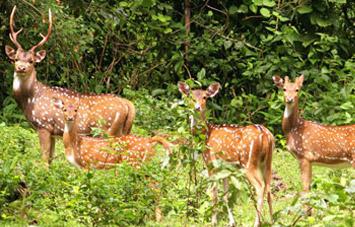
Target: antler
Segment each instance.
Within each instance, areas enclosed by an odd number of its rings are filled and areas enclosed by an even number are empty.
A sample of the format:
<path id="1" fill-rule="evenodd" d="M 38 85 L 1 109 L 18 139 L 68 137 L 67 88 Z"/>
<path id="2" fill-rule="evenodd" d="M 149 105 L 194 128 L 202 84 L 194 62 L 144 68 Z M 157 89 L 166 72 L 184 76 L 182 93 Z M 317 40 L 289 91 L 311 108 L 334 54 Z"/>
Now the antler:
<path id="1" fill-rule="evenodd" d="M 48 40 L 51 33 L 52 27 L 52 16 L 50 8 L 49 10 L 49 26 L 47 35 L 45 37 L 41 32 L 40 34 L 42 38 L 42 40 L 36 45 L 31 48 L 30 51 L 34 52 L 36 48 L 37 48 L 43 45 Z"/>
<path id="2" fill-rule="evenodd" d="M 19 33 L 24 29 L 22 27 L 19 31 L 15 32 L 13 26 L 14 20 L 14 16 L 16 9 L 16 4 L 13 8 L 12 12 L 10 16 L 10 28 L 11 34 L 10 32 L 9 36 L 11 40 L 15 45 L 18 49 L 22 49 L 22 48 L 20 44 L 17 40 L 17 37 Z"/>

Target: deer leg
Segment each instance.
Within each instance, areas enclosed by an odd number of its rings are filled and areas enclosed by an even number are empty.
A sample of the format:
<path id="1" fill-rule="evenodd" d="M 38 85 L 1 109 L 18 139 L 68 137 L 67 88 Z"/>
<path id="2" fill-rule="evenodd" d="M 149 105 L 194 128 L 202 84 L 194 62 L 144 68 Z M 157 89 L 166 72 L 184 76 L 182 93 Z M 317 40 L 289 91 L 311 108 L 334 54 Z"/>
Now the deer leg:
<path id="1" fill-rule="evenodd" d="M 272 174 L 272 157 L 271 152 L 270 154 L 266 161 L 264 174 L 265 190 L 267 194 L 267 200 L 269 208 L 269 211 L 271 223 L 273 223 L 273 217 L 272 200 L 271 188 Z M 272 150 L 270 151 L 272 152 Z"/>
<path id="2" fill-rule="evenodd" d="M 259 169 L 258 168 L 254 168 L 254 169 L 248 169 L 246 175 L 251 184 L 254 186 L 256 192 L 257 198 L 257 205 L 256 216 L 254 224 L 254 227 L 262 226 L 261 225 L 261 217 L 264 197 L 265 191 L 265 183 L 262 175 Z"/>
<path id="3" fill-rule="evenodd" d="M 50 161 L 51 161 L 51 163 L 54 158 L 55 146 L 56 138 L 53 136 L 51 136 L 51 145 L 49 157 Z"/>
<path id="4" fill-rule="evenodd" d="M 42 154 L 42 158 L 46 163 L 46 164 L 48 168 L 52 160 L 52 141 L 51 134 L 48 130 L 44 129 L 39 129 L 38 132 L 40 143 L 41 150 Z"/>
<path id="5" fill-rule="evenodd" d="M 301 159 L 303 160 L 300 160 L 300 164 L 301 178 L 303 187 L 303 191 L 302 193 L 303 195 L 307 194 L 310 190 L 310 186 L 312 178 L 312 165 L 310 161 L 305 159 Z M 305 211 L 308 216 L 310 216 L 312 215 L 312 211 L 310 206 L 308 205 L 305 206 Z"/>
<path id="6" fill-rule="evenodd" d="M 157 222 L 161 222 L 162 220 L 162 212 L 159 206 L 159 204 L 156 204 L 155 213 L 155 217 Z"/>
<path id="7" fill-rule="evenodd" d="M 217 209 L 218 197 L 218 193 L 217 182 L 213 182 L 212 189 L 212 207 L 213 205 L 212 212 L 212 226 L 217 226 L 217 211 L 216 207 Z"/>
<path id="8" fill-rule="evenodd" d="M 312 168 L 311 163 L 309 160 L 305 159 L 301 159 L 300 161 L 300 165 L 301 177 L 303 188 L 303 192 L 306 193 L 310 191 L 310 186 L 312 178 Z"/>
<path id="9" fill-rule="evenodd" d="M 229 205 L 228 196 L 229 198 L 229 182 L 227 178 L 225 178 L 223 184 L 224 182 L 224 194 L 225 192 L 223 199 L 224 197 L 224 201 L 226 205 L 228 214 L 229 222 L 229 226 L 235 226 L 235 221 L 233 216 L 233 212 Z"/>

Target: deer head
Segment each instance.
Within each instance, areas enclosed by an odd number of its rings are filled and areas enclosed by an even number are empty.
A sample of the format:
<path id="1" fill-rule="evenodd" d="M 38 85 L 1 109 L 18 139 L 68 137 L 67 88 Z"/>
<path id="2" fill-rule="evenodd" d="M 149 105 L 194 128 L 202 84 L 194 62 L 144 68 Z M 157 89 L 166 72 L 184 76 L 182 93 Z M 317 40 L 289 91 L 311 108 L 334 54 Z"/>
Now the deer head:
<path id="1" fill-rule="evenodd" d="M 294 83 L 290 82 L 289 78 L 287 75 L 285 78 L 285 82 L 281 77 L 277 76 L 274 76 L 273 79 L 274 83 L 278 88 L 283 89 L 284 93 L 284 100 L 286 104 L 292 104 L 296 102 L 298 102 L 298 94 L 300 90 L 302 87 L 304 79 L 304 75 L 302 75 L 296 78 Z"/>
<path id="2" fill-rule="evenodd" d="M 204 114 L 206 110 L 206 103 L 208 98 L 211 98 L 215 96 L 219 91 L 221 87 L 221 85 L 220 84 L 216 82 L 211 84 L 206 90 L 199 89 L 193 90 L 191 91 L 188 85 L 184 82 L 178 82 L 178 88 L 181 93 L 187 96 L 191 96 L 194 102 L 194 108 L 201 113 Z"/>
<path id="3" fill-rule="evenodd" d="M 16 32 L 14 30 L 14 17 L 16 9 L 16 6 L 14 6 L 10 18 L 10 29 L 11 33 L 9 35 L 11 40 L 16 47 L 16 50 L 10 46 L 6 45 L 5 48 L 6 55 L 14 62 L 16 74 L 22 76 L 30 75 L 35 69 L 35 63 L 39 63 L 44 59 L 46 55 L 46 51 L 42 50 L 35 52 L 36 48 L 40 47 L 48 40 L 51 33 L 52 27 L 52 20 L 51 11 L 49 8 L 49 26 L 47 35 L 45 36 L 41 34 L 42 40 L 28 51 L 25 51 L 17 40 L 17 37 L 22 30 L 22 28 Z"/>
<path id="4" fill-rule="evenodd" d="M 62 110 L 64 118 L 65 127 L 69 127 L 69 131 L 72 127 L 76 119 L 79 106 L 79 100 L 77 100 L 74 104 L 70 103 L 64 103 L 61 99 L 55 98 L 53 98 L 53 105 L 57 108 L 61 110 Z"/>

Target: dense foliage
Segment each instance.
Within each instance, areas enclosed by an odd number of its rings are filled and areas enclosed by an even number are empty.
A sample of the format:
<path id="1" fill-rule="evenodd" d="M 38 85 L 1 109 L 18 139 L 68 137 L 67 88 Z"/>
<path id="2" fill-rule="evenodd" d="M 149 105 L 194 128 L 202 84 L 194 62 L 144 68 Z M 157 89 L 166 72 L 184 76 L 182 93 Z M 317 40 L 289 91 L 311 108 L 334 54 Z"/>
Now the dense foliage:
<path id="1" fill-rule="evenodd" d="M 199 80 L 203 86 L 212 81 L 220 81 L 223 86 L 223 91 L 214 106 L 217 116 L 232 122 L 267 122 L 275 128 L 279 127 L 281 109 L 281 97 L 277 95 L 271 77 L 276 74 L 296 76 L 302 73 L 306 76 L 302 105 L 306 117 L 329 123 L 337 124 L 354 122 L 354 80 L 355 4 L 351 1 L 335 1 L 331 0 L 301 1 L 248 0 L 240 1 L 191 1 L 191 27 L 188 35 L 184 26 L 186 8 L 182 1 L 137 0 L 131 1 L 18 1 L 10 0 L 0 2 L 1 35 L 0 40 L 2 51 L 5 44 L 10 44 L 8 36 L 8 17 L 13 5 L 19 5 L 15 24 L 26 29 L 20 34 L 20 40 L 24 47 L 28 48 L 39 40 L 39 33 L 45 31 L 47 24 L 41 23 L 47 19 L 47 9 L 51 8 L 54 15 L 54 32 L 45 47 L 48 53 L 45 61 L 37 66 L 39 79 L 50 84 L 68 87 L 87 92 L 110 92 L 121 93 L 123 88 L 136 89 L 146 88 L 156 96 L 168 96 L 173 97 L 177 96 L 176 81 L 191 78 Z M 0 72 L 3 78 L 0 92 L 3 121 L 17 122 L 24 119 L 18 116 L 11 97 L 12 67 L 1 50 Z"/>
<path id="2" fill-rule="evenodd" d="M 242 124 L 263 123 L 276 135 L 279 152 L 275 152 L 274 169 L 283 178 L 279 186 L 274 182 L 275 221 L 277 226 L 310 225 L 331 225 L 354 226 L 355 186 L 353 170 L 337 171 L 316 168 L 311 194 L 306 199 L 296 196 L 300 188 L 296 160 L 285 152 L 285 143 L 280 129 L 283 106 L 282 95 L 272 83 L 272 75 L 306 76 L 299 103 L 305 118 L 331 124 L 355 123 L 355 2 L 348 0 L 316 0 L 312 1 L 268 0 L 198 0 L 194 1 L 152 0 L 98 0 L 94 1 L 72 0 L 8 0 L 0 2 L 0 141 L 0 224 L 81 225 L 140 225 L 147 223 L 154 225 L 154 206 L 161 206 L 167 225 L 187 225 L 195 223 L 203 226 L 210 221 L 211 203 L 206 191 L 213 182 L 230 176 L 233 185 L 230 200 L 235 207 L 237 223 L 252 223 L 254 217 L 253 202 L 248 191 L 249 187 L 239 173 L 220 162 L 221 172 L 209 181 L 200 159 L 195 155 L 203 150 L 202 138 L 193 138 L 188 131 L 187 116 L 190 110 L 182 104 L 176 85 L 179 80 L 188 80 L 192 86 L 206 86 L 215 80 L 222 84 L 222 90 L 210 103 L 211 121 Z M 47 52 L 47 58 L 36 66 L 38 79 L 47 84 L 71 88 L 82 92 L 117 93 L 133 101 L 138 111 L 133 133 L 148 135 L 155 133 L 166 134 L 184 144 L 176 149 L 168 167 L 162 169 L 159 159 L 139 170 L 124 165 L 107 172 L 98 171 L 82 172 L 71 167 L 64 158 L 62 146 L 57 146 L 57 157 L 50 170 L 46 170 L 39 157 L 38 140 L 12 97 L 13 67 L 5 54 L 4 45 L 10 45 L 8 19 L 14 4 L 18 6 L 16 15 L 16 28 L 25 27 L 18 39 L 26 49 L 40 40 L 39 33 L 47 30 L 47 11 L 50 7 L 54 16 L 54 30 L 49 40 L 43 47 Z M 309 217 L 304 214 L 304 203 L 314 208 L 314 215 Z M 225 207 L 220 203 L 222 223 L 226 224 Z M 150 178 L 160 183 L 158 189 L 150 187 Z M 191 16 L 186 16 L 185 11 L 191 11 Z M 186 26 L 185 21 L 191 21 L 190 26 Z"/>

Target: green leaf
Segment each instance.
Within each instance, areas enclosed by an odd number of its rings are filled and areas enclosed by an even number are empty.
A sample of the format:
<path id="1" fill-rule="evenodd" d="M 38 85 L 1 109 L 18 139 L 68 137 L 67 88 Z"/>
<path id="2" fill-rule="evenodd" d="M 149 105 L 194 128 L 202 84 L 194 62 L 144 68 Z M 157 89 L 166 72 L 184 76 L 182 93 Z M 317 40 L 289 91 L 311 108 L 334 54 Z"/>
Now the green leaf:
<path id="1" fill-rule="evenodd" d="M 143 7 L 148 7 L 146 8 L 153 6 L 154 4 L 153 0 L 143 0 L 141 4 Z"/>
<path id="2" fill-rule="evenodd" d="M 159 20 L 159 21 L 164 23 L 170 21 L 171 19 L 171 17 L 170 16 L 166 16 L 160 13 L 157 14 L 159 15 L 152 15 L 152 19 L 155 20 Z"/>
<path id="3" fill-rule="evenodd" d="M 231 176 L 231 182 L 235 188 L 239 190 L 242 189 L 242 182 L 240 182 L 240 180 L 233 176 Z"/>
<path id="4" fill-rule="evenodd" d="M 225 49 L 229 49 L 232 45 L 233 44 L 232 41 L 228 40 L 226 40 L 225 39 L 224 44 Z"/>
<path id="5" fill-rule="evenodd" d="M 230 176 L 231 174 L 232 173 L 228 170 L 224 169 L 220 171 L 213 175 L 213 179 L 216 180 L 224 179 Z"/>
<path id="6" fill-rule="evenodd" d="M 153 98 L 154 96 L 158 96 L 166 93 L 166 90 L 164 89 L 156 89 L 152 91 L 152 94 Z"/>
<path id="7" fill-rule="evenodd" d="M 355 194 L 355 180 L 351 180 L 350 185 L 347 187 L 346 187 L 345 191 L 349 193 L 350 194 Z"/>
<path id="8" fill-rule="evenodd" d="M 326 197 L 328 201 L 333 202 L 331 203 L 336 203 L 338 201 L 339 197 L 337 194 L 331 194 Z"/>
<path id="9" fill-rule="evenodd" d="M 258 6 L 264 5 L 263 4 L 263 0 L 253 0 L 253 3 Z"/>
<path id="10" fill-rule="evenodd" d="M 263 0 L 263 5 L 268 7 L 272 7 L 276 5 L 275 1 L 273 0 Z"/>
<path id="11" fill-rule="evenodd" d="M 305 5 L 302 6 L 297 8 L 297 12 L 301 14 L 305 14 L 310 13 L 314 10 L 309 6 Z"/>
<path id="12" fill-rule="evenodd" d="M 249 11 L 247 6 L 243 4 L 241 6 L 240 4 L 238 11 L 236 12 L 241 13 L 248 13 L 248 11 Z"/>
<path id="13" fill-rule="evenodd" d="M 249 5 L 249 9 L 254 13 L 257 13 L 257 9 L 258 9 L 257 5 L 253 4 L 251 5 Z"/>
<path id="14" fill-rule="evenodd" d="M 264 7 L 260 9 L 260 12 L 262 16 L 269 18 L 271 14 L 270 15 L 270 10 L 266 8 L 265 9 Z"/>
<path id="15" fill-rule="evenodd" d="M 171 28 L 167 28 L 164 30 L 164 34 L 167 34 L 172 32 L 173 30 Z"/>
<path id="16" fill-rule="evenodd" d="M 129 6 L 129 3 L 127 2 L 123 2 L 125 1 L 119 3 L 120 8 L 121 7 L 125 7 Z"/>
<path id="17" fill-rule="evenodd" d="M 205 78 L 206 71 L 205 68 L 203 68 L 198 72 L 197 76 L 198 80 L 201 80 Z"/>
<path id="18" fill-rule="evenodd" d="M 341 105 L 340 108 L 344 110 L 350 110 L 354 108 L 354 105 L 349 101 L 350 102 L 346 102 Z"/>
<path id="19" fill-rule="evenodd" d="M 228 13 L 232 15 L 237 13 L 239 9 L 238 8 L 238 7 L 234 5 L 230 7 L 228 11 L 230 12 Z"/>

